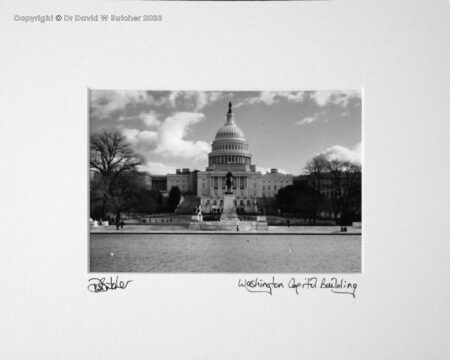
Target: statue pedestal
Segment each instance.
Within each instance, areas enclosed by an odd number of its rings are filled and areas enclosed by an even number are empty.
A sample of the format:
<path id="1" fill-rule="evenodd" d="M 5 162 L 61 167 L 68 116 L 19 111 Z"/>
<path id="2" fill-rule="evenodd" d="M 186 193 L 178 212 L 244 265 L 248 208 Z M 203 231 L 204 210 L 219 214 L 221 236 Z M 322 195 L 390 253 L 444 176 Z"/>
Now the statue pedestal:
<path id="1" fill-rule="evenodd" d="M 220 221 L 236 220 L 239 221 L 236 211 L 235 202 L 235 195 L 233 194 L 224 194 L 223 212 L 222 213 L 220 219 Z"/>
<path id="2" fill-rule="evenodd" d="M 235 199 L 235 194 L 229 194 L 225 193 L 224 196 L 223 211 L 221 215 L 220 220 L 218 224 L 220 230 L 232 230 L 232 231 L 236 230 L 236 227 L 240 222 L 236 212 Z"/>

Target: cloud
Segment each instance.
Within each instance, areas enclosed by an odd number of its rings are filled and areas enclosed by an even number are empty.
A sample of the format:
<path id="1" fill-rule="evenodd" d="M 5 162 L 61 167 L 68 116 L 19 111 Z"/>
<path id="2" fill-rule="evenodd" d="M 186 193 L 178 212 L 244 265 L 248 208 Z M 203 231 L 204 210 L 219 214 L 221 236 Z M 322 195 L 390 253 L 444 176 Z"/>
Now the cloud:
<path id="1" fill-rule="evenodd" d="M 107 119 L 114 111 L 123 111 L 128 105 L 146 102 L 149 100 L 146 91 L 106 91 L 94 90 L 90 92 L 90 106 L 91 114 L 101 119 Z"/>
<path id="2" fill-rule="evenodd" d="M 276 94 L 275 92 L 263 91 L 265 92 L 261 92 L 259 97 L 254 97 L 250 99 L 249 98 L 249 103 L 253 104 L 256 103 L 263 103 L 267 105 L 271 105 L 275 102 L 275 98 Z"/>
<path id="3" fill-rule="evenodd" d="M 150 128 L 154 127 L 158 127 L 161 123 L 157 118 L 157 113 L 156 115 L 155 111 L 150 111 L 146 113 L 144 112 L 143 112 L 139 115 L 139 119 L 142 120 L 143 123 Z"/>
<path id="4" fill-rule="evenodd" d="M 198 112 L 210 104 L 220 100 L 227 96 L 224 92 L 190 91 L 182 91 L 162 92 L 158 93 L 142 91 L 122 91 L 92 90 L 90 93 L 90 115 L 100 120 L 113 120 L 113 118 L 121 122 L 136 120 L 138 114 L 147 126 L 151 126 L 156 125 L 156 117 L 155 108 L 164 107 L 174 111 Z M 152 107 L 152 111 L 148 110 Z"/>
<path id="5" fill-rule="evenodd" d="M 172 107 L 176 107 L 176 100 L 180 93 L 181 95 L 181 92 L 176 91 L 172 91 L 169 96 L 168 98 L 170 103 Z"/>
<path id="6" fill-rule="evenodd" d="M 317 117 L 306 117 L 302 119 L 297 121 L 296 124 L 301 126 L 303 125 L 307 125 L 313 123 L 316 119 L 317 121 Z"/>
<path id="7" fill-rule="evenodd" d="M 296 120 L 296 125 L 302 126 L 311 124 L 322 117 L 326 114 L 326 111 L 319 111 L 321 112 L 317 112 L 311 116 L 305 117 L 304 118 L 297 121 Z"/>
<path id="8" fill-rule="evenodd" d="M 359 91 L 349 90 L 351 91 L 318 91 L 312 92 L 311 97 L 321 108 L 330 104 L 341 106 L 345 108 L 352 99 L 360 99 L 361 96 Z"/>
<path id="9" fill-rule="evenodd" d="M 121 125 L 119 128 L 122 133 L 131 144 L 136 151 L 148 158 L 153 154 L 159 155 L 167 158 L 170 157 L 188 158 L 197 161 L 206 159 L 207 155 L 211 150 L 210 144 L 203 141 L 194 141 L 186 139 L 191 127 L 204 119 L 203 113 L 179 112 L 167 117 L 163 120 L 156 119 L 156 114 L 152 113 L 144 113 L 140 118 L 153 130 L 140 130 L 133 128 L 127 128 Z"/>
<path id="10" fill-rule="evenodd" d="M 248 98 L 241 102 L 240 102 L 234 106 L 238 108 L 245 105 L 252 104 L 262 103 L 269 106 L 273 104 L 282 100 L 286 100 L 290 102 L 302 102 L 304 98 L 304 91 L 290 92 L 283 92 L 263 91 L 257 96 Z"/>
<path id="11" fill-rule="evenodd" d="M 137 120 L 141 122 L 149 128 L 155 127 L 159 126 L 161 122 L 158 120 L 158 116 L 156 112 L 155 111 L 151 111 L 145 112 L 145 111 L 140 113 L 136 116 L 137 115 L 131 116 L 127 116 L 123 115 L 118 118 L 118 122 L 122 122 L 123 123 L 135 121 Z"/>
<path id="12" fill-rule="evenodd" d="M 185 138 L 189 131 L 189 127 L 196 124 L 204 119 L 204 115 L 201 113 L 180 112 L 168 117 L 162 122 L 158 130 L 158 145 L 154 151 L 157 154 L 167 157 L 173 157 L 192 158 L 196 161 L 205 159 L 211 149 L 209 144 L 203 141 L 194 141 L 185 139 Z"/>
<path id="13" fill-rule="evenodd" d="M 153 175 L 162 175 L 171 174 L 175 173 L 176 169 L 176 166 L 172 166 L 168 165 L 158 162 L 147 162 L 146 164 L 139 166 L 139 170 L 141 171 L 145 171 Z"/>
<path id="14" fill-rule="evenodd" d="M 196 92 L 194 93 L 194 97 L 196 100 L 196 106 L 195 111 L 197 111 L 201 110 L 209 104 L 215 102 L 219 100 L 223 97 L 223 93 L 219 92 Z"/>
<path id="15" fill-rule="evenodd" d="M 277 95 L 280 98 L 284 98 L 289 101 L 292 102 L 299 103 L 297 102 L 302 102 L 304 98 L 304 92 L 302 91 L 298 91 L 300 92 L 278 92 Z"/>
<path id="16" fill-rule="evenodd" d="M 143 155 L 145 155 L 150 151 L 156 148 L 159 135 L 156 131 L 142 130 L 120 127 L 121 132 L 125 137 L 128 142 L 132 145 L 135 151 Z"/>
<path id="17" fill-rule="evenodd" d="M 256 166 L 256 171 L 259 172 L 263 173 L 264 175 L 266 172 L 270 172 L 270 168 L 260 167 L 262 166 Z"/>
<path id="18" fill-rule="evenodd" d="M 168 100 L 172 107 L 172 108 L 181 109 L 189 111 L 197 112 L 201 110 L 211 103 L 218 101 L 224 97 L 224 92 L 216 92 L 194 91 L 172 91 L 168 97 Z"/>
<path id="19" fill-rule="evenodd" d="M 327 160 L 333 160 L 348 161 L 353 163 L 362 164 L 362 144 L 358 143 L 352 150 L 343 146 L 337 145 L 331 147 L 327 149 L 321 153 Z"/>

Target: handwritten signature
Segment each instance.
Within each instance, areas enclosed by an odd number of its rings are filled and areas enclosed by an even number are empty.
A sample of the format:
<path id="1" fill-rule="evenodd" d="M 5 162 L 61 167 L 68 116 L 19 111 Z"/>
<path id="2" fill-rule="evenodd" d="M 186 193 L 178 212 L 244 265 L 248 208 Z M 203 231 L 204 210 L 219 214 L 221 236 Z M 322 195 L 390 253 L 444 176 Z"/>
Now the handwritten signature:
<path id="1" fill-rule="evenodd" d="M 88 291 L 95 293 L 103 292 L 107 292 L 109 290 L 125 289 L 132 280 L 129 280 L 125 282 L 123 281 L 119 281 L 119 277 L 117 275 L 115 281 L 113 281 L 113 277 L 110 277 L 109 281 L 105 279 L 107 278 L 94 278 L 88 279 L 89 283 L 88 288 L 87 286 Z"/>

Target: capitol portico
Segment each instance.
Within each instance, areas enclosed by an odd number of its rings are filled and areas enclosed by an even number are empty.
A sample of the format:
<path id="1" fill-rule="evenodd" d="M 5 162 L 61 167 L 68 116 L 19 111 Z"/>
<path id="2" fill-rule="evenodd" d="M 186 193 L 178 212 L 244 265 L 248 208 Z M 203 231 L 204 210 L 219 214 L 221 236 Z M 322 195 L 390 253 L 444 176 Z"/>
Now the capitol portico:
<path id="1" fill-rule="evenodd" d="M 212 143 L 212 150 L 208 155 L 208 167 L 203 171 L 178 170 L 176 174 L 168 174 L 166 191 L 170 191 L 173 186 L 178 186 L 182 193 L 195 194 L 201 204 L 203 213 L 218 212 L 223 208 L 223 200 L 226 189 L 225 176 L 230 170 L 234 178 L 233 191 L 236 201 L 236 209 L 241 212 L 250 213 L 256 213 L 261 199 L 275 197 L 279 189 L 293 184 L 293 176 L 279 173 L 277 169 L 272 169 L 267 175 L 255 170 L 256 166 L 252 164 L 252 155 L 249 150 L 249 146 L 243 132 L 236 123 L 230 102 L 225 124 L 218 130 Z M 153 177 L 159 181 L 159 187 L 161 187 L 161 177 Z"/>

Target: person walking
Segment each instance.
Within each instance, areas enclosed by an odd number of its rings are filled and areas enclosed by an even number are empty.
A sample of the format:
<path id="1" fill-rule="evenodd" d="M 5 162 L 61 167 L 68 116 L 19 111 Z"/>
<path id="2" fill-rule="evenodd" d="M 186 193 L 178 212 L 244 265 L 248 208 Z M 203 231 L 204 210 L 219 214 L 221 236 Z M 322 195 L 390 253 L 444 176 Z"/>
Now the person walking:
<path id="1" fill-rule="evenodd" d="M 124 227 L 124 223 L 122 220 L 120 223 L 120 228 L 123 229 Z"/>

